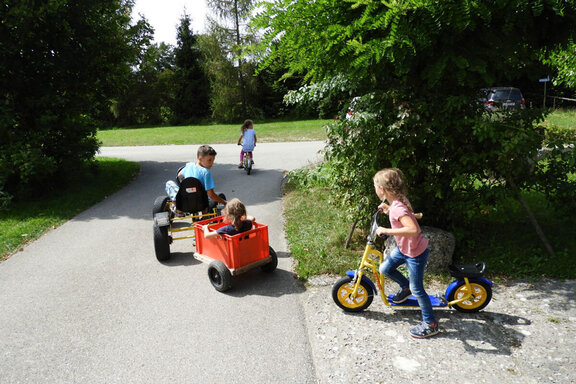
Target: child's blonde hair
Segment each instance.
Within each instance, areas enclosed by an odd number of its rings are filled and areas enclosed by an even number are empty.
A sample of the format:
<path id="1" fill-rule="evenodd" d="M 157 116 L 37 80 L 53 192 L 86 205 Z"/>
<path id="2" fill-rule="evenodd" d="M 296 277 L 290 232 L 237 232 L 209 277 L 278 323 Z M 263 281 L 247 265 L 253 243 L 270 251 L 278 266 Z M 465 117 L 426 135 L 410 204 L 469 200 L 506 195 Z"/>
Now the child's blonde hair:
<path id="1" fill-rule="evenodd" d="M 246 208 L 244 204 L 238 198 L 234 198 L 228 201 L 224 209 L 224 213 L 236 230 L 240 233 L 242 226 L 242 217 L 246 217 Z"/>
<path id="2" fill-rule="evenodd" d="M 400 169 L 396 168 L 386 168 L 377 172 L 374 176 L 373 180 L 376 185 L 384 189 L 395 197 L 403 203 L 413 212 L 412 207 L 406 196 L 407 194 L 407 187 L 404 178 L 404 174 Z"/>

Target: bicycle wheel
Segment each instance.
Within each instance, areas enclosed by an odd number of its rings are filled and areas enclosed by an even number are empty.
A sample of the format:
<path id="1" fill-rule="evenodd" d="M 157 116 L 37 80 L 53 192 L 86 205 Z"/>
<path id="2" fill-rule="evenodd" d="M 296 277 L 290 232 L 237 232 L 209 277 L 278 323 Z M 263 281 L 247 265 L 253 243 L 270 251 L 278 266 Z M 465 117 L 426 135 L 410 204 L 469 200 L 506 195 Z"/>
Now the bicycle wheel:
<path id="1" fill-rule="evenodd" d="M 352 298 L 351 295 L 354 289 L 354 285 L 350 276 L 346 276 L 337 281 L 332 288 L 332 297 L 337 306 L 347 312 L 359 312 L 369 307 L 373 300 L 373 289 L 365 282 L 360 280 L 360 285 L 357 292 L 356 297 Z"/>
<path id="2" fill-rule="evenodd" d="M 250 158 L 248 158 L 248 165 L 246 169 L 248 175 L 250 175 L 252 167 L 252 159 Z"/>

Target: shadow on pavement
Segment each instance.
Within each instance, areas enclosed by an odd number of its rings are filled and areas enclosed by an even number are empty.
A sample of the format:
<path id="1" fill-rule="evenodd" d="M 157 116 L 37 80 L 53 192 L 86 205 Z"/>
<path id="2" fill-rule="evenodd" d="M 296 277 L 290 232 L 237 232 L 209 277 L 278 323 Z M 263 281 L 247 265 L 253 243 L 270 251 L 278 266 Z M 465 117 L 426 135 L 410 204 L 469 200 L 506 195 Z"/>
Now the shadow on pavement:
<path id="1" fill-rule="evenodd" d="M 452 310 L 445 310 L 436 310 L 435 313 L 439 322 L 441 332 L 433 338 L 438 339 L 449 339 L 461 341 L 464 346 L 464 350 L 471 354 L 479 353 L 501 355 L 511 355 L 514 349 L 520 348 L 526 336 L 521 332 L 522 328 L 530 325 L 531 321 L 523 317 L 494 312 L 462 313 Z M 406 324 L 417 325 L 421 320 L 421 313 L 419 309 L 406 309 L 402 310 L 393 310 L 384 312 L 367 310 L 359 313 L 344 313 L 352 317 L 363 317 L 368 319 L 390 324 L 390 328 L 399 327 L 405 330 Z"/>
<path id="2" fill-rule="evenodd" d="M 271 273 L 263 272 L 259 266 L 240 275 L 232 276 L 232 288 L 222 294 L 240 298 L 246 296 L 258 295 L 260 296 L 279 297 L 285 295 L 297 294 L 305 291 L 303 284 L 296 279 L 294 273 L 278 268 Z M 170 259 L 161 263 L 163 266 L 170 267 L 188 266 L 196 268 L 203 268 L 207 271 L 208 265 L 202 266 L 202 262 L 194 258 L 193 252 L 174 252 L 170 254 Z M 287 258 L 291 255 L 286 252 L 277 252 L 278 258 Z M 206 274 L 206 284 L 211 284 Z"/>
<path id="3" fill-rule="evenodd" d="M 72 220 L 81 221 L 90 221 L 94 219 L 112 220 L 122 217 L 137 219 L 149 219 L 152 224 L 152 211 L 154 200 L 159 196 L 166 196 L 165 187 L 166 181 L 175 179 L 177 170 L 185 163 L 179 162 L 165 162 L 141 161 L 141 172 L 132 183 L 77 216 Z M 280 188 L 284 170 L 276 169 L 269 169 L 255 170 L 254 174 L 248 175 L 242 170 L 238 169 L 236 164 L 216 164 L 211 168 L 216 187 L 215 191 L 226 195 L 228 199 L 236 197 L 242 200 L 248 208 L 277 201 L 282 198 Z M 269 181 L 277 178 L 278 183 Z"/>

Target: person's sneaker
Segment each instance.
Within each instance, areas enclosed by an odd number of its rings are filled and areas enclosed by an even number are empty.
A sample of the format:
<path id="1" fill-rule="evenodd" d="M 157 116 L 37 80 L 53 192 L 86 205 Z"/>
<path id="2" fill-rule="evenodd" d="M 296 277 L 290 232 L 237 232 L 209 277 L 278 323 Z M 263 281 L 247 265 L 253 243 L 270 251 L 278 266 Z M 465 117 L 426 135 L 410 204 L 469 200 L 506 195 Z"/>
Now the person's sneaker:
<path id="1" fill-rule="evenodd" d="M 421 324 L 414 328 L 410 330 L 410 335 L 415 338 L 425 338 L 433 336 L 439 333 L 438 324 L 437 322 L 433 325 L 428 324 L 424 322 L 421 323 Z"/>
<path id="2" fill-rule="evenodd" d="M 392 299 L 391 301 L 396 304 L 398 304 L 402 303 L 407 300 L 411 293 L 410 289 L 401 289 Z"/>
<path id="3" fill-rule="evenodd" d="M 243 162 L 242 164 L 241 162 L 238 166 L 239 170 L 240 169 L 244 168 Z"/>

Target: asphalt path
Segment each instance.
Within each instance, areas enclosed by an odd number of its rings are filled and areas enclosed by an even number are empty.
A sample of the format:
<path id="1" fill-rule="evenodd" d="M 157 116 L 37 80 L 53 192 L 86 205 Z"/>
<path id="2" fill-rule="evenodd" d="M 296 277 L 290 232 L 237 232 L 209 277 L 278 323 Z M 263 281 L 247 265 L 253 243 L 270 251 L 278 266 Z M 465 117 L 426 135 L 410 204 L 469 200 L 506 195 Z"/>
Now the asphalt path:
<path id="1" fill-rule="evenodd" d="M 304 312 L 299 296 L 304 288 L 292 277 L 292 263 L 283 234 L 281 184 L 285 171 L 303 166 L 320 159 L 321 142 L 301 143 L 260 143 L 255 150 L 255 166 L 250 176 L 238 168 L 240 147 L 233 145 L 213 145 L 218 153 L 213 170 L 217 191 L 244 201 L 250 214 L 269 226 L 270 244 L 279 256 L 278 269 L 270 275 L 254 270 L 234 278 L 232 291 L 224 293 L 216 292 L 207 278 L 207 265 L 194 259 L 192 241 L 183 240 L 173 243 L 171 261 L 159 264 L 154 255 L 151 212 L 154 198 L 164 194 L 164 182 L 174 177 L 179 166 L 195 159 L 197 146 L 110 147 L 101 149 L 101 156 L 124 158 L 141 163 L 141 172 L 130 185 L 50 232 L 0 264 L 0 383 L 309 383 L 316 382 Z"/>

